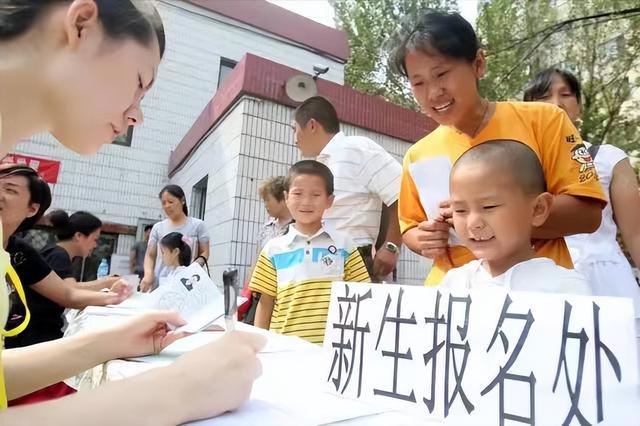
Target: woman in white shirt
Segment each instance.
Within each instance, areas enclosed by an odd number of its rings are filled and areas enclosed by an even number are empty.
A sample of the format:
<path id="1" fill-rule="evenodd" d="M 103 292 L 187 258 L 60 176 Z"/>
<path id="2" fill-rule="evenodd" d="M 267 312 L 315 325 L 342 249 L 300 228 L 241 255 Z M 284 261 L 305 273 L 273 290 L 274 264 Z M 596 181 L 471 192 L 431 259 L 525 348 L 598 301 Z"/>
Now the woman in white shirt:
<path id="1" fill-rule="evenodd" d="M 602 213 L 602 221 L 600 226 L 594 233 L 573 235 L 565 238 L 570 251 L 575 268 L 585 276 L 591 284 L 594 295 L 626 297 L 632 298 L 634 302 L 637 327 L 640 334 L 640 289 L 631 268 L 616 239 L 619 230 L 635 265 L 640 267 L 640 200 L 637 177 L 625 152 L 615 146 L 607 144 L 593 145 L 586 142 L 582 153 L 592 157 L 601 183 L 609 201 Z M 539 101 L 552 103 L 564 109 L 576 127 L 580 116 L 581 94 L 580 83 L 574 75 L 565 70 L 549 68 L 536 75 L 525 91 L 524 101 Z"/>

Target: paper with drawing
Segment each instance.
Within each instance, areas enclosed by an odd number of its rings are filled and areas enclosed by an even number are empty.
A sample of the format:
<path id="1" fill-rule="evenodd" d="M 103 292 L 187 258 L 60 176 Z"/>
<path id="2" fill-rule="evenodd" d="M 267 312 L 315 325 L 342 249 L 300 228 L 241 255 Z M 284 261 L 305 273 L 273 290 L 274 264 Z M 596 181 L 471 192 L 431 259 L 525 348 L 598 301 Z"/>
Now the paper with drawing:
<path id="1" fill-rule="evenodd" d="M 209 277 L 204 269 L 199 264 L 193 264 L 187 267 L 179 269 L 176 273 L 163 279 L 160 286 L 150 293 L 135 293 L 121 304 L 108 308 L 106 314 L 113 314 L 119 312 L 128 312 L 135 314 L 151 309 L 170 310 L 178 311 L 183 319 L 187 320 L 187 325 L 180 327 L 179 331 L 196 332 L 202 330 L 224 314 L 224 302 L 222 293 Z"/>

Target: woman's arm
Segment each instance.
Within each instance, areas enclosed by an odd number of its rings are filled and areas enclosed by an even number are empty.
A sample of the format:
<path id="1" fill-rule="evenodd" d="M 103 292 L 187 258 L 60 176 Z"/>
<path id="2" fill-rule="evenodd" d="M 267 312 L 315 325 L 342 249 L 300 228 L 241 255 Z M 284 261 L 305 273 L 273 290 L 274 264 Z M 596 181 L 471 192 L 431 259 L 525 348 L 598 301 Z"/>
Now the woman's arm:
<path id="1" fill-rule="evenodd" d="M 154 272 L 157 254 L 157 245 L 149 242 L 144 261 L 144 275 L 140 283 L 140 289 L 143 293 L 151 290 L 155 279 Z"/>
<path id="2" fill-rule="evenodd" d="M 625 246 L 629 252 L 635 265 L 640 268 L 640 195 L 638 191 L 638 181 L 635 172 L 627 158 L 617 163 L 613 170 L 610 188 L 610 198 L 615 221 L 622 235 Z"/>
<path id="3" fill-rule="evenodd" d="M 63 307 L 70 308 L 81 309 L 89 305 L 100 306 L 111 304 L 119 304 L 129 296 L 130 292 L 125 288 L 121 288 L 121 293 L 107 292 L 102 292 L 86 289 L 82 289 L 63 281 L 56 273 L 52 271 L 43 279 L 30 287 L 41 295 Z"/>
<path id="4" fill-rule="evenodd" d="M 60 425 L 84 425 L 89 418 L 92 425 L 130 424 L 169 425 L 215 416 L 238 407 L 248 398 L 254 379 L 262 372 L 256 355 L 265 342 L 264 337 L 256 334 L 234 332 L 227 333 L 219 340 L 182 356 L 170 366 L 156 369 L 132 378 L 109 383 L 96 389 L 44 403 L 11 408 L 0 413 L 0 424 L 23 425 L 39 424 Z M 21 385 L 17 381 L 34 382 L 33 378 L 48 376 L 51 383 L 67 378 L 50 365 L 59 366 L 70 376 L 90 367 L 92 362 L 102 362 L 114 353 L 108 348 L 135 343 L 129 350 L 129 354 L 143 355 L 148 353 L 150 340 L 160 325 L 166 331 L 166 324 L 160 318 L 172 320 L 175 325 L 181 324 L 176 314 L 164 312 L 146 315 L 118 329 L 58 340 L 25 348 L 3 351 L 9 398 L 16 398 L 15 386 Z M 163 347 L 180 336 L 164 332 Z M 40 378 L 38 387 L 47 386 Z M 21 361 L 29 365 L 17 366 Z M 189 402 L 185 403 L 185 395 L 189 396 Z M 58 373 L 54 379 L 52 369 Z M 150 327 L 139 327 L 144 323 Z"/>
<path id="5" fill-rule="evenodd" d="M 110 276 L 108 277 L 104 277 L 96 280 L 85 282 L 79 282 L 74 279 L 76 278 L 66 278 L 64 281 L 69 284 L 78 289 L 82 289 L 95 291 L 99 291 L 103 289 L 110 289 L 121 277 L 114 277 Z"/>
<path id="6" fill-rule="evenodd" d="M 203 242 L 202 241 L 198 241 L 197 246 L 198 244 L 198 253 L 195 261 L 204 267 L 205 263 L 202 259 L 203 258 L 208 261 L 209 257 L 210 249 L 209 241 Z"/>
<path id="7" fill-rule="evenodd" d="M 110 328 L 99 331 L 86 333 L 15 349 L 6 349 L 1 352 L 5 376 L 5 383 L 9 400 L 13 399 L 73 376 L 111 359 L 122 357 L 145 355 L 158 352 L 172 342 L 186 334 L 167 331 L 167 324 L 178 326 L 185 324 L 176 312 L 166 311 L 159 311 L 137 317 Z"/>
<path id="8" fill-rule="evenodd" d="M 555 239 L 570 235 L 582 233 L 592 233 L 600 226 L 602 214 L 603 202 L 597 199 L 562 194 L 558 195 L 554 195 L 549 216 L 546 221 L 542 226 L 534 228 L 532 238 L 537 239 Z"/>

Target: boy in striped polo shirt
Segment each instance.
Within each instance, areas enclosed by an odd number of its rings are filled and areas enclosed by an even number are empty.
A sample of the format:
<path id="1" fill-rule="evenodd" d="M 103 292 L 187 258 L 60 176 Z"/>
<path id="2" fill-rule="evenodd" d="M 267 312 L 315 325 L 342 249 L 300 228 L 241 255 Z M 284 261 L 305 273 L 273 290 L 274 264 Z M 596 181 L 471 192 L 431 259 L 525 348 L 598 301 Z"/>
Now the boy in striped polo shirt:
<path id="1" fill-rule="evenodd" d="M 283 334 L 299 336 L 313 343 L 322 344 L 330 299 L 331 285 L 333 281 L 369 282 L 370 278 L 363 260 L 355 244 L 349 236 L 324 226 L 322 220 L 323 212 L 331 206 L 334 198 L 333 176 L 328 167 L 314 160 L 304 160 L 292 165 L 285 184 L 285 198 L 287 206 L 295 222 L 290 225 L 287 233 L 268 241 L 260 254 L 249 285 L 250 289 L 261 294 L 255 317 L 256 326 Z"/>

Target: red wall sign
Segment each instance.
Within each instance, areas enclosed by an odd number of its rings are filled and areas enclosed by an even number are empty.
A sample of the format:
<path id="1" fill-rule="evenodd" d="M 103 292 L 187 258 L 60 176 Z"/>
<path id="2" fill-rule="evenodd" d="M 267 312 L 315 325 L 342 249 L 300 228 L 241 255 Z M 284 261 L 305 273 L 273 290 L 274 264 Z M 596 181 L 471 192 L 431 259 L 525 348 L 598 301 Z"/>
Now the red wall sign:
<path id="1" fill-rule="evenodd" d="M 12 163 L 24 165 L 32 168 L 48 183 L 53 184 L 57 183 L 61 163 L 59 161 L 51 160 L 19 154 L 9 154 L 0 162 L 5 163 Z"/>

